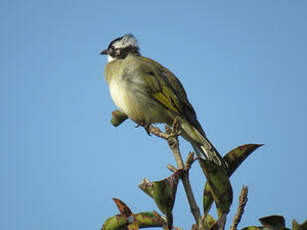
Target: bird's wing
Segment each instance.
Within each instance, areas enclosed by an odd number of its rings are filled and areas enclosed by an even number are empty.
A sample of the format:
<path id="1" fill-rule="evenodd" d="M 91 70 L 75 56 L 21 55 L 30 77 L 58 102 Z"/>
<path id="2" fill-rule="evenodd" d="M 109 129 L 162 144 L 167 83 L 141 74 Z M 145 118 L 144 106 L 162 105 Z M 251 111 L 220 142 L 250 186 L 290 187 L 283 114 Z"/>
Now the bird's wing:
<path id="1" fill-rule="evenodd" d="M 141 63 L 141 67 L 145 73 L 146 77 L 146 83 L 151 86 L 149 88 L 154 89 L 151 93 L 154 99 L 163 105 L 168 109 L 176 113 L 176 115 L 179 115 L 189 122 L 190 124 L 194 126 L 205 136 L 205 134 L 199 123 L 197 119 L 196 114 L 192 106 L 188 100 L 186 93 L 181 83 L 177 77 L 170 71 L 168 69 L 157 62 L 145 57 L 139 57 Z"/>

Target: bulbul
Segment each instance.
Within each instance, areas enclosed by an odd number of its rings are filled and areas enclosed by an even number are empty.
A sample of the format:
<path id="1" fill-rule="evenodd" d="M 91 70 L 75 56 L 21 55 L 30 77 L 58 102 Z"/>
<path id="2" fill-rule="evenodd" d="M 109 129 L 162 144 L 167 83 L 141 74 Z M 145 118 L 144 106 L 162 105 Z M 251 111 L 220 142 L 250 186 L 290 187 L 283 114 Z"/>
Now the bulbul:
<path id="1" fill-rule="evenodd" d="M 198 120 L 195 112 L 187 97 L 186 93 L 182 85 L 176 76 L 165 67 L 154 60 L 141 56 L 136 38 L 131 33 L 117 38 L 110 43 L 107 49 L 103 50 L 100 54 L 107 55 L 108 62 L 105 68 L 105 78 L 108 83 L 111 96 L 118 109 L 138 125 L 143 126 L 146 130 L 151 124 L 158 123 L 165 123 L 171 126 L 175 118 L 178 117 L 182 131 L 182 137 L 191 143 L 194 150 L 199 157 L 208 159 L 219 165 L 225 166 L 224 161 L 216 149 L 207 138 Z"/>

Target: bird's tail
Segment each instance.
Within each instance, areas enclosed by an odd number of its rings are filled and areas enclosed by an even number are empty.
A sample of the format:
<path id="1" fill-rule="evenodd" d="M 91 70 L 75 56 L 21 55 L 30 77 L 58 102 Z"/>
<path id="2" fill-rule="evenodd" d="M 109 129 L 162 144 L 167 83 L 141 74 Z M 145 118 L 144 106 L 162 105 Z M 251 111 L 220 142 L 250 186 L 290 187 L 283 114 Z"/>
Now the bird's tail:
<path id="1" fill-rule="evenodd" d="M 198 157 L 202 158 L 203 160 L 205 156 L 208 160 L 209 160 L 220 166 L 225 166 L 225 162 L 224 161 L 220 155 L 211 143 L 210 144 L 209 140 L 207 144 L 199 144 L 195 142 L 191 142 L 191 144 Z"/>
<path id="2" fill-rule="evenodd" d="M 185 121 L 181 121 L 181 127 L 183 130 L 183 137 L 190 142 L 197 156 L 203 159 L 206 158 L 211 161 L 220 166 L 223 166 L 227 171 L 227 167 L 228 168 L 226 163 L 221 156 L 214 146 L 208 139 L 201 128 L 201 127 L 197 128 L 191 125 L 187 122 Z"/>

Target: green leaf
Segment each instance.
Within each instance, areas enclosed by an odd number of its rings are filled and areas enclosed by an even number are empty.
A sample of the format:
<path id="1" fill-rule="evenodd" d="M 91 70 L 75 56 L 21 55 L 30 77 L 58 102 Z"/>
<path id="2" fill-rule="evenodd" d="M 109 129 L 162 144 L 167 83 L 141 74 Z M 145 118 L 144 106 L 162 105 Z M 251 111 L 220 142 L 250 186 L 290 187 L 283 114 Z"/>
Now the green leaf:
<path id="1" fill-rule="evenodd" d="M 178 170 L 177 172 L 173 174 L 169 177 L 163 180 L 159 181 L 152 182 L 153 190 L 153 198 L 156 204 L 162 213 L 166 215 L 168 225 L 169 229 L 171 229 L 173 224 L 173 220 L 172 211 L 174 205 L 176 194 L 179 179 L 180 175 L 183 172 Z"/>
<path id="2" fill-rule="evenodd" d="M 304 223 L 300 225 L 295 219 L 293 219 L 292 224 L 292 230 L 307 230 L 307 220 L 303 222 Z"/>
<path id="3" fill-rule="evenodd" d="M 209 212 L 211 208 L 212 204 L 214 200 L 212 195 L 211 192 L 211 188 L 208 182 L 206 182 L 204 191 L 203 196 L 203 202 L 204 216 L 208 215 Z"/>
<path id="4" fill-rule="evenodd" d="M 307 230 L 307 221 L 306 219 L 303 223 L 302 225 L 301 223 L 301 227 L 305 230 Z"/>
<path id="5" fill-rule="evenodd" d="M 231 184 L 229 180 L 229 178 L 224 169 L 222 166 L 219 166 L 212 162 L 208 160 L 206 160 L 200 159 L 199 161 L 202 169 L 205 174 L 207 178 L 207 181 L 210 186 L 210 191 L 216 204 L 218 210 L 218 214 L 220 218 L 222 214 L 226 214 L 229 212 L 232 201 L 233 196 Z"/>
<path id="6" fill-rule="evenodd" d="M 268 216 L 260 218 L 259 220 L 264 227 L 268 227 L 273 229 L 274 230 L 280 230 L 284 228 L 285 228 L 285 220 L 283 216 L 275 215 L 271 215 L 273 216 Z"/>
<path id="7" fill-rule="evenodd" d="M 153 198 L 156 204 L 162 213 L 166 215 L 167 221 L 170 229 L 172 226 L 173 219 L 172 214 L 172 210 L 174 205 L 176 194 L 178 183 L 180 177 L 183 172 L 183 170 L 177 170 L 177 172 L 173 174 L 169 177 L 163 180 L 152 182 L 148 181 L 150 180 L 144 179 L 138 187 L 148 195 Z"/>
<path id="8" fill-rule="evenodd" d="M 148 195 L 153 198 L 155 202 L 163 214 L 167 215 L 166 214 L 172 211 L 174 204 L 177 189 L 178 183 L 180 176 L 183 171 L 182 170 L 178 170 L 178 171 L 167 178 L 159 181 L 150 182 L 148 179 L 144 179 L 139 185 L 139 188 L 143 191 Z"/>
<path id="9" fill-rule="evenodd" d="M 234 149 L 225 155 L 223 158 L 228 165 L 229 170 L 228 173 L 229 178 L 233 173 L 244 160 L 254 151 L 261 146 L 263 145 L 259 144 L 247 144 L 238 147 Z M 204 215 L 206 216 L 211 208 L 214 199 L 211 193 L 211 188 L 208 182 L 205 185 L 203 197 L 203 203 Z"/>
<path id="10" fill-rule="evenodd" d="M 117 230 L 124 229 L 126 228 L 128 224 L 125 218 L 120 215 L 117 215 L 110 218 L 105 221 L 101 230 Z"/>
<path id="11" fill-rule="evenodd" d="M 245 144 L 247 145 L 243 145 L 236 148 L 227 153 L 223 158 L 227 163 L 229 168 L 229 175 L 230 177 L 233 173 L 246 158 L 253 152 L 258 148 L 262 146 L 262 144 Z"/>
<path id="12" fill-rule="evenodd" d="M 263 227 L 253 226 L 249 226 L 241 229 L 244 230 L 273 230 L 271 228 Z"/>
<path id="13" fill-rule="evenodd" d="M 210 215 L 208 215 L 205 217 L 204 226 L 205 224 L 205 229 L 212 230 L 217 230 L 217 223 L 215 219 Z"/>
<path id="14" fill-rule="evenodd" d="M 293 218 L 292 225 L 292 230 L 301 230 L 300 227 L 299 223 L 294 219 Z"/>
<path id="15" fill-rule="evenodd" d="M 152 213 L 154 212 L 139 212 L 141 213 L 133 214 L 137 224 L 138 224 L 139 228 L 156 227 L 162 227 L 162 224 L 158 217 L 157 217 Z M 126 218 L 120 215 L 116 215 L 106 220 L 101 230 L 123 230 L 128 228 L 129 222 Z"/>
<path id="16" fill-rule="evenodd" d="M 133 223 L 128 225 L 128 230 L 138 230 L 139 228 L 139 226 L 137 222 L 135 222 Z"/>

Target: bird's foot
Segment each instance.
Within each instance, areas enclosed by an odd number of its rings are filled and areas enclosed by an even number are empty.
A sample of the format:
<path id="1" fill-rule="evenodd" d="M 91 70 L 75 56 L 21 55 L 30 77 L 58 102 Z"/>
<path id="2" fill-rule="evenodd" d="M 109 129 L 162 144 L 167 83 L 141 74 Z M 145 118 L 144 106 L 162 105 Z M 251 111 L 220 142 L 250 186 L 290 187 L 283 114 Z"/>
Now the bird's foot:
<path id="1" fill-rule="evenodd" d="M 151 125 L 153 124 L 146 124 L 148 125 L 144 126 L 144 128 L 146 132 L 150 137 L 151 135 L 150 130 L 151 130 L 153 126 Z"/>
<path id="2" fill-rule="evenodd" d="M 143 120 L 136 122 L 138 124 L 134 127 L 136 128 L 140 127 L 144 127 L 145 130 L 148 135 L 151 136 L 150 131 L 151 127 L 152 129 L 152 125 L 151 123 L 147 123 Z"/>
<path id="3" fill-rule="evenodd" d="M 144 127 L 146 124 L 144 120 L 137 120 L 139 121 L 135 121 L 136 124 L 135 128 L 142 127 Z"/>
<path id="4" fill-rule="evenodd" d="M 182 133 L 182 131 L 180 125 L 179 117 L 176 117 L 173 122 L 172 126 L 171 127 L 167 125 L 166 124 L 165 129 L 166 133 L 170 136 L 168 137 L 177 137 L 181 135 Z"/>

